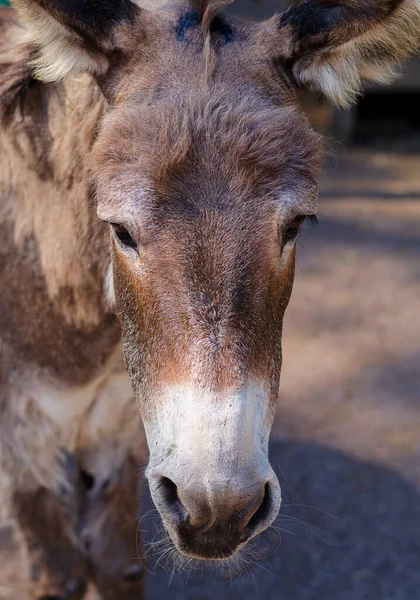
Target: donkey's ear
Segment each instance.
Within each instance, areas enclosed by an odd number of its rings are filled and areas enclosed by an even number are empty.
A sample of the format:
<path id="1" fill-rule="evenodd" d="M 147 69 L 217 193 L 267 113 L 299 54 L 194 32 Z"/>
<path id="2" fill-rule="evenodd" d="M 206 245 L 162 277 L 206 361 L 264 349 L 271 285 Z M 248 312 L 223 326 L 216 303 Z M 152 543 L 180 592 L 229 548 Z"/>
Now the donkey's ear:
<path id="1" fill-rule="evenodd" d="M 334 102 L 343 106 L 349 106 L 360 94 L 364 80 L 374 80 L 380 82 L 387 82 L 394 76 L 397 65 L 420 48 L 420 0 L 307 0 L 277 17 L 276 26 L 280 52 L 285 62 L 292 66 L 294 75 L 298 82 L 320 90 Z"/>
<path id="2" fill-rule="evenodd" d="M 117 29 L 133 21 L 140 10 L 131 0 L 12 0 L 12 4 L 17 10 L 23 20 L 27 24 L 30 40 L 36 48 L 36 57 L 33 63 L 37 77 L 45 81 L 56 81 L 64 78 L 70 71 L 89 72 L 95 75 L 102 75 L 106 72 L 112 52 L 118 49 Z"/>

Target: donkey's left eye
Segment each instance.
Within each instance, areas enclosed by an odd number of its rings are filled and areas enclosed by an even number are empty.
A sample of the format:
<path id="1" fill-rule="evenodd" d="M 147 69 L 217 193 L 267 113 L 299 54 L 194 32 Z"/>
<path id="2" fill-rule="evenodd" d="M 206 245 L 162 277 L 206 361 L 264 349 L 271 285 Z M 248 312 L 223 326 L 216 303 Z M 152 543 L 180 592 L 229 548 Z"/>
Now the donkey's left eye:
<path id="1" fill-rule="evenodd" d="M 137 245 L 135 241 L 132 237 L 129 232 L 124 226 L 117 224 L 112 223 L 111 225 L 113 229 L 115 235 L 118 240 L 122 246 L 131 247 L 129 248 L 137 249 Z"/>

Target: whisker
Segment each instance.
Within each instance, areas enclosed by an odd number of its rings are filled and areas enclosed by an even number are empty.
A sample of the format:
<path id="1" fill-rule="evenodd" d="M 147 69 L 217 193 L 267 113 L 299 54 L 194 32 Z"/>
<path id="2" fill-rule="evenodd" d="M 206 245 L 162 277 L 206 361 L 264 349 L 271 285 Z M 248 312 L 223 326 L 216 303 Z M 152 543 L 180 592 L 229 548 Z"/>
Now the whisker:
<path id="1" fill-rule="evenodd" d="M 271 528 L 276 531 L 281 532 L 287 533 L 294 536 L 295 534 L 295 533 L 289 530 L 282 528 L 278 526 L 272 525 Z"/>
<path id="2" fill-rule="evenodd" d="M 282 506 L 283 508 L 292 507 L 297 507 L 315 511 L 338 520 L 340 519 L 340 517 L 322 509 L 309 505 L 307 505 L 299 503 L 294 503 L 296 504 L 283 504 Z"/>
<path id="3" fill-rule="evenodd" d="M 289 519 L 293 521 L 295 521 L 305 526 L 315 535 L 323 542 L 327 544 L 332 546 L 337 545 L 337 543 L 331 542 L 328 540 L 322 537 L 319 532 L 320 532 L 325 535 L 327 535 L 328 534 L 324 531 L 311 525 L 308 523 L 298 518 L 291 515 L 280 514 L 279 516 L 281 520 L 281 518 Z"/>

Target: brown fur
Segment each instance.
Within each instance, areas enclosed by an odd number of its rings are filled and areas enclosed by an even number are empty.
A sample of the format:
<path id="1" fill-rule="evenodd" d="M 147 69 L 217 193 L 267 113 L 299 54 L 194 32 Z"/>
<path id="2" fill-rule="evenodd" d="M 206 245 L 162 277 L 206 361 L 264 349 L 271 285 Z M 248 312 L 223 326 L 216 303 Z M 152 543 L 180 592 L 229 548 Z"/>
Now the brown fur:
<path id="1" fill-rule="evenodd" d="M 0 11 L 0 61 L 2 72 L 2 76 L 0 79 L 0 117 L 4 123 L 6 122 L 9 110 L 14 111 L 17 105 L 29 86 L 33 83 L 33 78 L 30 72 L 28 65 L 30 58 L 30 52 L 28 46 L 22 42 L 23 28 L 16 20 L 14 13 L 8 9 L 2 8 Z"/>
<path id="2" fill-rule="evenodd" d="M 138 511 L 140 492 L 140 477 L 138 463 L 130 454 L 124 464 L 102 487 L 89 493 L 87 504 L 83 512 L 81 536 L 88 550 L 93 577 L 103 600 L 123 599 L 128 600 L 143 600 L 143 582 L 145 569 L 142 563 L 142 551 L 138 519 L 134 518 Z"/>
<path id="3" fill-rule="evenodd" d="M 197 3 L 150 13 L 124 0 L 105 0 L 94 4 L 74 2 L 71 11 L 51 0 L 15 0 L 15 5 L 28 28 L 26 33 L 9 10 L 0 10 L 0 231 L 1 329 L 0 410 L 2 425 L 0 464 L 9 487 L 2 492 L 17 521 L 31 559 L 40 561 L 34 596 L 61 594 L 77 573 L 95 577 L 107 600 L 128 600 L 140 593 L 138 582 L 121 581 L 134 532 L 130 527 L 122 534 L 123 521 L 135 522 L 137 485 L 129 491 L 126 513 L 118 503 L 124 489 L 124 464 L 132 482 L 136 468 L 131 449 L 136 420 L 111 393 L 106 404 L 106 379 L 119 372 L 117 356 L 120 328 L 114 312 L 120 314 L 126 363 L 145 423 L 153 420 L 163 387 L 185 383 L 218 392 L 227 388 L 239 390 L 254 380 L 268 388 L 271 417 L 277 397 L 281 363 L 281 333 L 284 312 L 290 297 L 294 274 L 296 218 L 316 211 L 316 178 L 322 153 L 321 140 L 311 129 L 297 102 L 296 83 L 314 83 L 343 105 L 354 97 L 365 78 L 380 78 L 416 47 L 419 21 L 419 0 L 356 3 L 309 0 L 285 15 L 261 24 L 245 24 L 219 16 L 219 4 Z M 85 528 L 94 534 L 89 552 L 80 559 L 80 507 L 86 493 L 59 463 L 60 447 L 73 454 L 78 467 L 88 464 L 95 484 L 84 510 Z M 109 223 L 127 227 L 140 252 L 122 247 Z M 112 258 L 118 307 L 111 306 L 104 291 Z M 46 521 L 48 512 L 55 515 L 58 527 L 52 540 Z M 64 489 L 73 500 L 70 513 L 59 497 Z M 120 548 L 123 559 L 114 572 L 114 548 Z M 115 482 L 103 474 L 104 466 L 116 470 Z M 110 425 L 109 409 L 124 413 Z M 73 402 L 82 406 L 76 417 L 70 418 Z M 105 225 L 98 222 L 94 211 L 95 204 Z M 53 398 L 69 404 L 57 409 Z M 44 82 L 35 81 L 31 68 Z"/>
<path id="4" fill-rule="evenodd" d="M 142 335 L 125 341 L 132 353 L 136 347 L 151 349 L 147 367 L 142 362 L 145 358 L 130 359 L 136 366 L 136 379 L 146 370 L 150 379 L 156 370 L 156 382 L 192 377 L 191 368 L 197 369 L 194 359 L 195 340 L 200 339 L 209 356 L 213 355 L 220 369 L 208 359 L 201 376 L 203 384 L 210 375 L 216 387 L 240 385 L 243 373 L 265 376 L 273 361 L 278 363 L 277 338 L 282 311 L 287 304 L 287 283 L 278 265 L 276 222 L 279 208 L 277 198 L 294 196 L 289 207 L 284 206 L 286 220 L 288 211 L 305 210 L 305 203 L 316 198 L 315 176 L 319 159 L 319 137 L 307 128 L 305 119 L 293 108 L 277 107 L 258 94 L 240 97 L 228 91 L 225 85 L 215 82 L 208 92 L 198 93 L 179 107 L 162 102 L 155 106 L 116 110 L 101 134 L 92 157 L 96 175 L 101 181 L 97 194 L 101 214 L 110 221 L 133 190 L 146 185 L 149 197 L 139 208 L 143 215 L 140 235 L 145 245 L 144 262 L 148 275 L 143 287 L 132 288 L 127 280 L 123 285 L 126 289 L 121 305 L 126 307 L 121 322 L 137 322 L 136 330 L 127 329 L 126 334 Z M 212 342 L 214 324 L 212 312 L 217 313 L 218 330 L 226 343 Z M 121 265 L 116 273 L 125 273 L 128 280 L 134 279 L 130 267 Z M 253 347 L 243 344 L 241 337 L 248 338 L 252 331 Z M 273 277 L 272 295 L 266 297 L 269 278 Z M 145 302 L 156 311 L 152 319 L 150 309 L 144 311 Z M 212 256 L 215 264 L 206 266 L 206 256 Z M 118 264 L 126 262 L 117 250 Z M 208 297 L 208 305 L 200 300 L 201 295 Z M 132 307 L 134 312 L 129 318 L 125 313 Z M 239 320 L 244 331 L 237 331 Z M 194 178 L 200 172 L 200 182 Z M 160 148 L 168 148 L 163 155 Z M 188 330 L 182 326 L 187 320 Z M 263 338 L 257 331 L 265 331 Z"/>
<path id="5" fill-rule="evenodd" d="M 110 315 L 104 297 L 103 284 L 109 261 L 107 242 L 90 208 L 90 187 L 83 173 L 84 156 L 89 150 L 96 125 L 102 111 L 103 101 L 89 78 L 83 76 L 54 88 L 43 86 L 33 80 L 25 63 L 29 56 L 28 50 L 21 55 L 20 46 L 7 45 L 7 37 L 0 55 L 0 60 L 5 67 L 0 83 L 4 127 L 0 131 L 0 144 L 2 148 L 2 178 L 0 182 L 1 276 L 3 290 L 0 300 L 1 336 L 4 344 L 13 345 L 23 364 L 35 361 L 40 367 L 74 383 L 82 383 L 91 379 L 118 342 L 119 329 L 114 317 Z M 8 17 L 9 29 L 22 36 L 22 31 Z M 57 192 L 61 188 L 66 196 L 66 202 L 56 202 Z M 89 116 L 82 131 L 77 126 L 87 112 Z M 83 261 L 91 265 L 88 269 L 83 267 Z"/>
<path id="6" fill-rule="evenodd" d="M 14 510 L 24 550 L 27 567 L 29 574 L 29 591 L 32 598 L 55 598 L 68 597 L 72 600 L 81 600 L 86 590 L 88 578 L 88 565 L 82 551 L 74 542 L 77 524 L 78 497 L 65 500 L 71 500 L 70 505 L 48 490 L 41 488 L 35 494 L 18 491 L 13 495 Z"/>

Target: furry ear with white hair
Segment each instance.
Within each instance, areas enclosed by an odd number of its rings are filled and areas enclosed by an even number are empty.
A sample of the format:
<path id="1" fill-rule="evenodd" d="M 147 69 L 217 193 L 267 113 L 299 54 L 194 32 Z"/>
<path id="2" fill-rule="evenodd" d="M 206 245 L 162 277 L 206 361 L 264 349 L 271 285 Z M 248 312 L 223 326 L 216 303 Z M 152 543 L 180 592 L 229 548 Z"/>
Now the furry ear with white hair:
<path id="1" fill-rule="evenodd" d="M 277 58 L 290 67 L 298 83 L 321 91 L 336 104 L 347 107 L 356 100 L 362 89 L 365 80 L 387 83 L 396 75 L 396 68 L 401 62 L 420 48 L 420 0 L 305 0 L 300 4 L 269 21 L 271 31 L 276 39 Z M 273 23 L 276 31 L 272 30 Z"/>
<path id="2" fill-rule="evenodd" d="M 97 76 L 104 75 L 114 54 L 120 49 L 118 31 L 134 23 L 141 12 L 140 3 L 127 0 L 12 0 L 12 4 L 27 27 L 30 41 L 35 49 L 36 57 L 32 63 L 37 77 L 44 81 L 53 81 L 62 80 L 70 71 L 87 72 Z"/>

